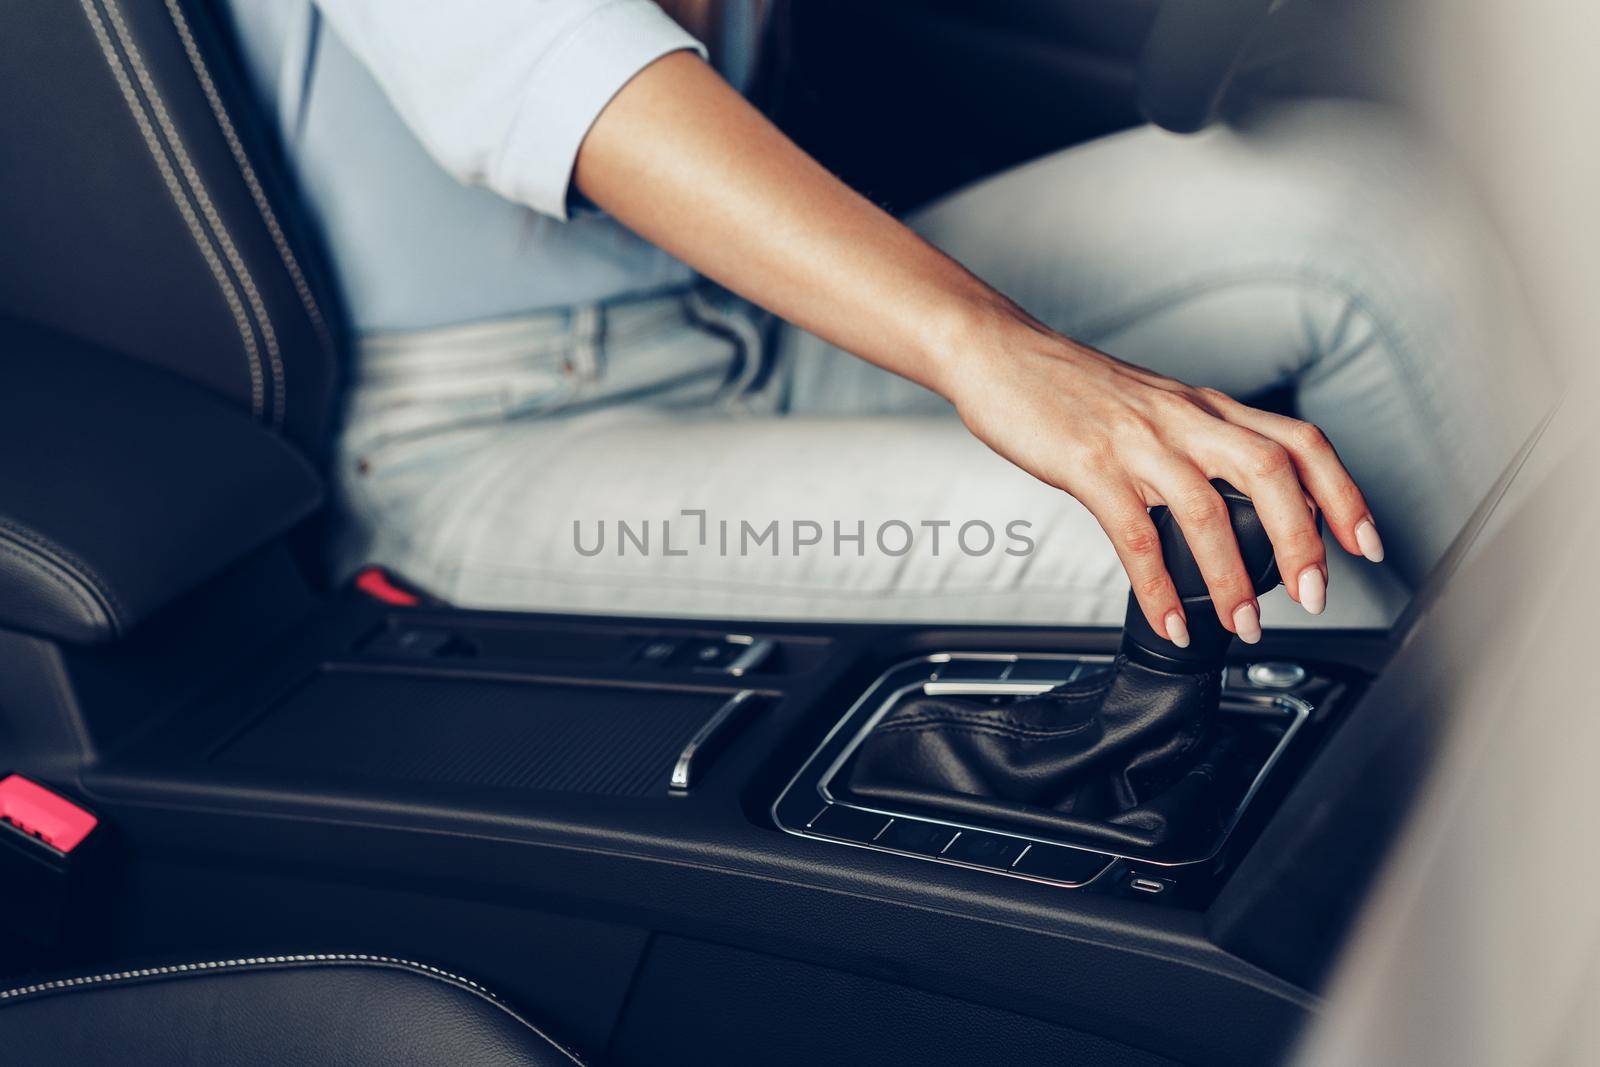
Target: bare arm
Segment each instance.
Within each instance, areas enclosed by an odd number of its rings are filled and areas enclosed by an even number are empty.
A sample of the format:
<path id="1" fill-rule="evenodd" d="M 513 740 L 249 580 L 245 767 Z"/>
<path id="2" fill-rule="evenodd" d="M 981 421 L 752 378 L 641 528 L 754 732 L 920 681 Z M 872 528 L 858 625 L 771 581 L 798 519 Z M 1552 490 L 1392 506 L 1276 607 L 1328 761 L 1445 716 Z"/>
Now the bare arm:
<path id="1" fill-rule="evenodd" d="M 1008 460 L 1085 503 L 1111 537 L 1152 626 L 1186 644 L 1183 609 L 1166 573 L 1147 508 L 1163 502 L 1172 506 L 1205 574 L 1221 623 L 1250 642 L 1259 638 L 1259 611 L 1212 478 L 1228 479 L 1256 500 L 1291 595 L 1314 613 L 1322 611 L 1327 565 L 1307 500 L 1316 501 L 1345 550 L 1381 559 L 1382 549 L 1363 496 L 1316 428 L 1123 363 L 1053 332 L 883 211 L 845 186 L 799 149 L 695 55 L 678 51 L 647 66 L 607 105 L 581 145 L 575 171 L 576 186 L 592 201 L 635 231 L 723 285 L 838 346 L 936 391 L 952 402 L 971 431 Z"/>

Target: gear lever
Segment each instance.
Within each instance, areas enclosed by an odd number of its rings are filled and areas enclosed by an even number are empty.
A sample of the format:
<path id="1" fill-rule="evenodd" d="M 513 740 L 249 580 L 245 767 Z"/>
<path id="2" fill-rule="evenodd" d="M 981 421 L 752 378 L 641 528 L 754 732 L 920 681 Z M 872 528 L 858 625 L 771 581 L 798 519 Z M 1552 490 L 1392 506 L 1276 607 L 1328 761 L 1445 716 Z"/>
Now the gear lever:
<path id="1" fill-rule="evenodd" d="M 1200 569 L 1171 511 L 1164 506 L 1153 509 L 1150 515 L 1157 529 L 1164 561 L 1182 602 L 1191 639 L 1188 648 L 1180 648 L 1152 628 L 1131 592 L 1129 598 L 1121 650 L 1129 659 L 1155 669 L 1186 674 L 1220 669 L 1233 635 L 1220 624 Z M 1264 595 L 1280 583 L 1273 546 L 1250 499 L 1226 481 L 1212 481 L 1227 506 L 1233 531 L 1256 596 Z"/>
<path id="2" fill-rule="evenodd" d="M 845 775 L 847 793 L 865 801 L 896 804 L 978 825 L 1040 833 L 1117 850 L 1182 851 L 1215 834 L 1259 762 L 1256 739 L 1218 718 L 1222 668 L 1232 635 L 1218 621 L 1203 579 L 1174 518 L 1163 508 L 1153 513 L 1166 564 L 1188 614 L 1191 644 L 1181 649 L 1152 630 L 1131 594 L 1121 652 L 1112 670 L 1065 684 L 1041 695 L 1010 701 L 921 696 L 898 705 L 864 738 Z M 1251 502 L 1228 483 L 1217 481 L 1257 595 L 1270 591 L 1279 581 L 1272 546 Z"/>

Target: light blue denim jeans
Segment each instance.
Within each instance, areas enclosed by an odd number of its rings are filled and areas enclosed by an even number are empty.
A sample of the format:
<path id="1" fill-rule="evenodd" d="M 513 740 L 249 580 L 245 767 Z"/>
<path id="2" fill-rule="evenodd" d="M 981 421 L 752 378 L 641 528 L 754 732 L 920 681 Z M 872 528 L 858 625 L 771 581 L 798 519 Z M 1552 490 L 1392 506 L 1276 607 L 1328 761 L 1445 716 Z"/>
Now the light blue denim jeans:
<path id="1" fill-rule="evenodd" d="M 1034 623 L 1114 623 L 1123 615 L 1127 583 L 1104 535 L 1080 504 L 1004 462 L 968 434 L 945 400 L 729 298 L 700 290 L 437 330 L 364 338 L 339 463 L 347 523 L 339 554 L 345 568 L 377 561 L 456 603 L 494 608 L 746 618 L 886 619 Z M 1364 104 L 1314 102 L 1282 106 L 1244 130 L 1219 128 L 1185 139 L 1145 127 L 1068 150 L 972 185 L 908 219 L 918 231 L 1054 328 L 1125 359 L 1239 396 L 1290 386 L 1301 414 L 1323 427 L 1367 494 L 1390 555 L 1381 568 L 1350 560 L 1332 546 L 1328 625 L 1385 625 L 1444 549 L 1549 404 L 1551 384 L 1522 315 L 1516 280 L 1462 182 L 1385 113 Z M 1268 624 L 1312 623 L 1279 592 L 1262 604 Z"/>

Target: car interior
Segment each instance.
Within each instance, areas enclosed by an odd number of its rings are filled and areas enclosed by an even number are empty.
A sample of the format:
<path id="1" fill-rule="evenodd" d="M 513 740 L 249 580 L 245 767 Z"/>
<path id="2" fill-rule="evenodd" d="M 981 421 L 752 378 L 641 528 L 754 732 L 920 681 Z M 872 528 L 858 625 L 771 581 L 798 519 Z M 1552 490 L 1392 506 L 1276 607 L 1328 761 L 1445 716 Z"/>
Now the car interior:
<path id="1" fill-rule="evenodd" d="M 238 1063 L 285 1063 L 282 1031 L 299 1031 L 322 1063 L 1279 1063 L 1317 1012 L 1331 970 L 1428 769 L 1442 712 L 1434 705 L 1454 621 L 1485 608 L 1458 579 L 1483 562 L 1487 530 L 1521 521 L 1496 508 L 1537 442 L 1530 440 L 1405 612 L 1389 628 L 1272 630 L 1247 650 L 1217 626 L 1180 650 L 1152 632 L 1136 607 L 1122 629 L 567 616 L 458 609 L 376 567 L 332 588 L 320 560 L 330 502 L 322 469 L 338 408 L 343 331 L 337 297 L 277 146 L 248 104 L 228 26 L 203 2 L 10 4 L 0 16 L 0 248 L 0 874 L 0 1025 L 27 1062 L 50 1062 L 45 1049 L 144 1047 Z M 904 210 L 995 168 L 1148 119 L 1183 133 L 1214 122 L 1252 88 L 1365 92 L 1359 74 L 1302 55 L 1263 2 L 891 3 L 867 5 L 859 38 L 823 34 L 823 1 L 799 6 L 774 115 L 811 151 L 879 201 Z M 1279 583 L 1249 500 L 1232 493 L 1229 512 L 1261 593 Z M 1187 601 L 1207 596 L 1175 524 L 1163 523 L 1163 551 Z M 891 69 L 857 62 L 856 50 L 889 42 L 901 58 Z M 1210 746 L 1176 774 L 1170 746 Z"/>

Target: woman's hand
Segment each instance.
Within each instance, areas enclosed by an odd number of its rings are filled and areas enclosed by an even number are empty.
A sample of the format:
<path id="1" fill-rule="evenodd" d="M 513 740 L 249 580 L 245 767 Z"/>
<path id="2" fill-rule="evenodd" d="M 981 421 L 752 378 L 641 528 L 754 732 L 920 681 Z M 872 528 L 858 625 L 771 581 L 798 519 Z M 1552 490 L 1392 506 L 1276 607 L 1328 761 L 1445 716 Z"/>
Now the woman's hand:
<path id="1" fill-rule="evenodd" d="M 1001 455 L 1040 479 L 1074 496 L 1092 512 L 1114 545 L 1150 625 L 1182 647 L 1189 642 L 1184 609 L 1165 567 L 1148 507 L 1168 505 L 1199 563 L 1222 625 L 1250 644 L 1261 639 L 1259 608 L 1223 502 L 1209 481 L 1223 478 L 1251 497 L 1273 544 L 1279 569 L 1292 598 L 1316 615 L 1326 603 L 1327 565 L 1313 510 L 1319 507 L 1344 549 L 1378 562 L 1384 551 L 1363 495 L 1320 430 L 1308 423 L 1249 407 L 1215 390 L 1196 388 L 1123 362 L 1054 333 L 1011 308 L 1000 307 L 980 326 L 946 339 L 945 371 L 934 384 L 955 404 L 968 428 Z"/>

